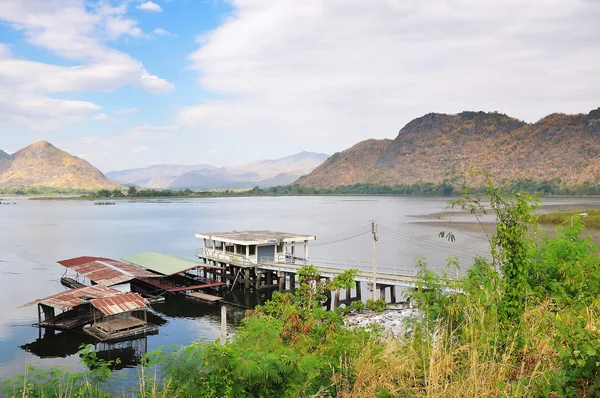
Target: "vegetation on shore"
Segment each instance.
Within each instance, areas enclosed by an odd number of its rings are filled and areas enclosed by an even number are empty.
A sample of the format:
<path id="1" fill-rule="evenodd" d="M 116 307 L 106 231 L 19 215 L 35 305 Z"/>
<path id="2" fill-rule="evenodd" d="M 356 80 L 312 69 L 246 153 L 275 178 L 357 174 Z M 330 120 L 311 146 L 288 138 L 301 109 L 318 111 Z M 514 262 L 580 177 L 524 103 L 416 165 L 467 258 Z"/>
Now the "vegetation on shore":
<path id="1" fill-rule="evenodd" d="M 199 191 L 188 189 L 178 190 L 138 189 L 130 186 L 127 190 L 118 189 L 110 190 L 105 189 L 94 191 L 38 187 L 26 188 L 0 188 L 0 194 L 31 196 L 46 196 L 39 199 L 90 199 L 94 200 L 105 198 L 205 198 L 228 197 L 271 196 L 302 196 L 325 195 L 393 195 L 436 196 L 457 196 L 462 194 L 467 187 L 449 182 L 444 182 L 437 184 L 424 182 L 407 185 L 386 186 L 370 184 L 359 184 L 320 189 L 306 187 L 296 184 L 266 188 L 257 187 L 247 190 L 223 190 Z M 545 196 L 600 196 L 600 185 L 593 185 L 587 184 L 567 186 L 555 181 L 539 182 L 528 180 L 523 180 L 505 184 L 502 188 L 505 193 L 525 192 Z M 486 193 L 486 186 L 482 186 L 468 189 L 475 193 Z"/>
<path id="2" fill-rule="evenodd" d="M 556 224 L 562 224 L 569 223 L 572 219 L 576 217 L 580 217 L 582 222 L 585 227 L 593 227 L 597 228 L 600 227 L 600 210 L 585 210 L 581 211 L 559 212 L 543 214 L 539 216 L 539 223 Z"/>
<path id="3" fill-rule="evenodd" d="M 455 272 L 434 273 L 423 260 L 417 260 L 418 274 L 412 298 L 420 313 L 405 324 L 406 332 L 401 338 L 385 338 L 376 327 L 367 329 L 345 327 L 341 314 L 323 310 L 324 290 L 336 287 L 351 286 L 352 271 L 342 275 L 330 287 L 323 282 L 314 267 L 305 267 L 299 275 L 300 286 L 295 293 L 275 294 L 272 300 L 248 313 L 237 332 L 226 344 L 212 343 L 167 349 L 150 354 L 146 366 L 142 367 L 135 392 L 110 391 L 110 375 L 94 384 L 87 381 L 91 377 L 58 372 L 41 381 L 21 377 L 4 384 L 10 396 L 35 397 L 64 396 L 107 397 L 111 394 L 144 397 L 270 397 L 463 397 L 467 396 L 520 397 L 594 397 L 600 392 L 600 253 L 591 239 L 582 235 L 584 228 L 581 217 L 576 216 L 547 234 L 537 228 L 536 200 L 526 195 L 505 195 L 490 183 L 486 192 L 497 219 L 497 233 L 492 239 L 492 261 L 477 257 L 463 278 L 451 279 Z M 485 211 L 479 194 L 454 200 L 451 205 L 481 216 Z M 450 258 L 448 268 L 459 267 L 458 260 Z"/>

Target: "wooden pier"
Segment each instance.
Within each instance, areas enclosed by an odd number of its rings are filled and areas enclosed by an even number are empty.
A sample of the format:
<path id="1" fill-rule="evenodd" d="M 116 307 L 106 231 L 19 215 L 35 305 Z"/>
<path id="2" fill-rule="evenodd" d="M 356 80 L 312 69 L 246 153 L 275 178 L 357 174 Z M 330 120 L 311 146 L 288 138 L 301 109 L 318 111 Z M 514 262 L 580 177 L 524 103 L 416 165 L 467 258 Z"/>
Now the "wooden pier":
<path id="1" fill-rule="evenodd" d="M 314 236 L 268 231 L 235 231 L 223 233 L 204 233 L 195 235 L 204 241 L 204 247 L 197 251 L 197 257 L 206 264 L 218 267 L 218 271 L 210 269 L 203 269 L 204 276 L 229 284 L 231 288 L 238 286 L 260 289 L 277 289 L 281 292 L 294 290 L 297 282 L 296 274 L 305 265 L 313 265 L 318 269 L 323 279 L 332 279 L 350 268 L 341 266 L 321 265 L 308 259 L 308 241 L 316 238 Z M 375 273 L 377 297 L 393 304 L 398 302 L 399 289 L 410 289 L 414 287 L 414 272 L 380 272 Z M 368 271 L 360 270 L 355 278 L 356 288 L 328 292 L 331 309 L 343 304 L 349 304 L 354 301 L 362 300 L 363 288 L 371 289 L 374 274 Z"/>

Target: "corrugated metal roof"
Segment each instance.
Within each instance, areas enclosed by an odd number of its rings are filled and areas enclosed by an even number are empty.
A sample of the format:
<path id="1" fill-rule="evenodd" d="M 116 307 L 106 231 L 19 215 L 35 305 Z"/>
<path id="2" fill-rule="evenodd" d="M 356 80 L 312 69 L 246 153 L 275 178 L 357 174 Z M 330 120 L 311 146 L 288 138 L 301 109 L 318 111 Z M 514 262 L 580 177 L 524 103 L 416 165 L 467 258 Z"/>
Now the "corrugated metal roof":
<path id="1" fill-rule="evenodd" d="M 203 266 L 204 264 L 176 256 L 166 254 L 149 252 L 142 252 L 136 254 L 124 257 L 121 259 L 123 260 L 163 275 L 175 275 L 183 272 L 187 270 Z"/>
<path id="2" fill-rule="evenodd" d="M 69 290 L 36 300 L 22 306 L 24 307 L 40 303 L 49 306 L 65 310 L 70 309 L 85 303 L 90 302 L 90 300 L 121 293 L 119 291 L 102 285 L 95 285 L 76 289 Z"/>
<path id="3" fill-rule="evenodd" d="M 65 260 L 58 261 L 58 263 L 68 268 L 69 268 L 74 265 L 79 265 L 89 263 L 95 261 L 115 261 L 109 258 L 89 256 L 80 256 L 82 257 L 77 257 Z"/>
<path id="4" fill-rule="evenodd" d="M 143 308 L 144 308 L 148 305 L 148 301 L 136 293 L 126 293 L 92 300 L 91 304 L 107 316 L 114 315 Z"/>
<path id="5" fill-rule="evenodd" d="M 126 282 L 136 278 L 145 278 L 160 277 L 160 275 L 153 273 L 129 263 L 114 260 L 109 258 L 95 257 L 79 257 L 71 259 L 58 261 L 58 263 L 78 273 L 99 284 L 109 286 Z"/>

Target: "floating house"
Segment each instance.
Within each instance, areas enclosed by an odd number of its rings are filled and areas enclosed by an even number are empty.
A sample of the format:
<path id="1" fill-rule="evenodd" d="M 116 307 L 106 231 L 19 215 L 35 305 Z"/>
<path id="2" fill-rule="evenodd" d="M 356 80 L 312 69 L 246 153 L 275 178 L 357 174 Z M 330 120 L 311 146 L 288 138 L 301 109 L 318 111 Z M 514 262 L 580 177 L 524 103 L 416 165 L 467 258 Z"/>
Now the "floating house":
<path id="1" fill-rule="evenodd" d="M 106 341 L 146 334 L 157 331 L 157 327 L 147 322 L 147 312 L 148 301 L 136 293 L 123 293 L 115 289 L 101 285 L 95 285 L 73 289 L 52 295 L 29 303 L 23 306 L 38 305 L 38 326 L 50 329 L 65 330 L 72 329 L 92 323 L 91 328 L 83 328 L 87 333 L 101 341 Z M 56 310 L 63 311 L 57 315 Z"/>
<path id="2" fill-rule="evenodd" d="M 148 301 L 136 293 L 125 293 L 96 299 L 89 302 L 92 306 L 93 322 L 91 326 L 85 327 L 82 330 L 89 335 L 103 342 L 119 340 L 136 336 L 154 333 L 158 331 L 158 326 L 148 323 L 147 318 L 147 311 Z"/>
<path id="3" fill-rule="evenodd" d="M 83 287 L 62 292 L 43 298 L 34 301 L 24 305 L 23 307 L 34 305 L 38 305 L 38 322 L 37 326 L 54 329 L 63 330 L 72 329 L 90 322 L 94 319 L 90 307 L 90 301 L 100 298 L 121 293 L 119 291 L 102 285 L 96 285 Z M 57 314 L 57 310 L 62 312 Z"/>
<path id="4" fill-rule="evenodd" d="M 65 273 L 61 279 L 61 283 L 67 287 L 74 288 L 86 286 L 88 281 L 92 285 L 101 285 L 110 287 L 121 292 L 128 292 L 132 291 L 131 283 L 138 279 L 144 279 L 159 278 L 163 275 L 158 274 L 122 261 L 117 261 L 109 258 L 84 256 L 59 261 L 57 262 L 66 268 Z M 68 277 L 68 271 L 72 271 L 76 273 L 75 278 Z"/>

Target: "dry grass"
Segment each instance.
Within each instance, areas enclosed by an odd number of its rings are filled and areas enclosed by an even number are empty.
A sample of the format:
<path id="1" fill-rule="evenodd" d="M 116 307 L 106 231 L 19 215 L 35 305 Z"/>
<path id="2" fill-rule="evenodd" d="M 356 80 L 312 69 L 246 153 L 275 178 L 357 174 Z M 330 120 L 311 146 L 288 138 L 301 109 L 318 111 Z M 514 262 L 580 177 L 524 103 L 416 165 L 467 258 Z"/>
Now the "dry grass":
<path id="1" fill-rule="evenodd" d="M 356 380 L 351 389 L 340 392 L 339 397 L 352 398 L 381 396 L 408 397 L 505 397 L 526 396 L 536 380 L 555 368 L 554 362 L 557 357 L 550 337 L 541 332 L 545 327 L 542 315 L 547 308 L 543 306 L 528 311 L 525 315 L 525 341 L 531 342 L 517 351 L 518 341 L 510 338 L 507 344 L 502 345 L 495 339 L 499 334 L 495 326 L 491 325 L 482 308 L 472 308 L 464 312 L 468 315 L 461 332 L 451 333 L 440 327 L 435 334 L 436 338 L 425 342 L 413 339 L 405 342 L 393 339 L 378 342 L 366 347 L 361 356 L 351 365 L 356 371 Z"/>

